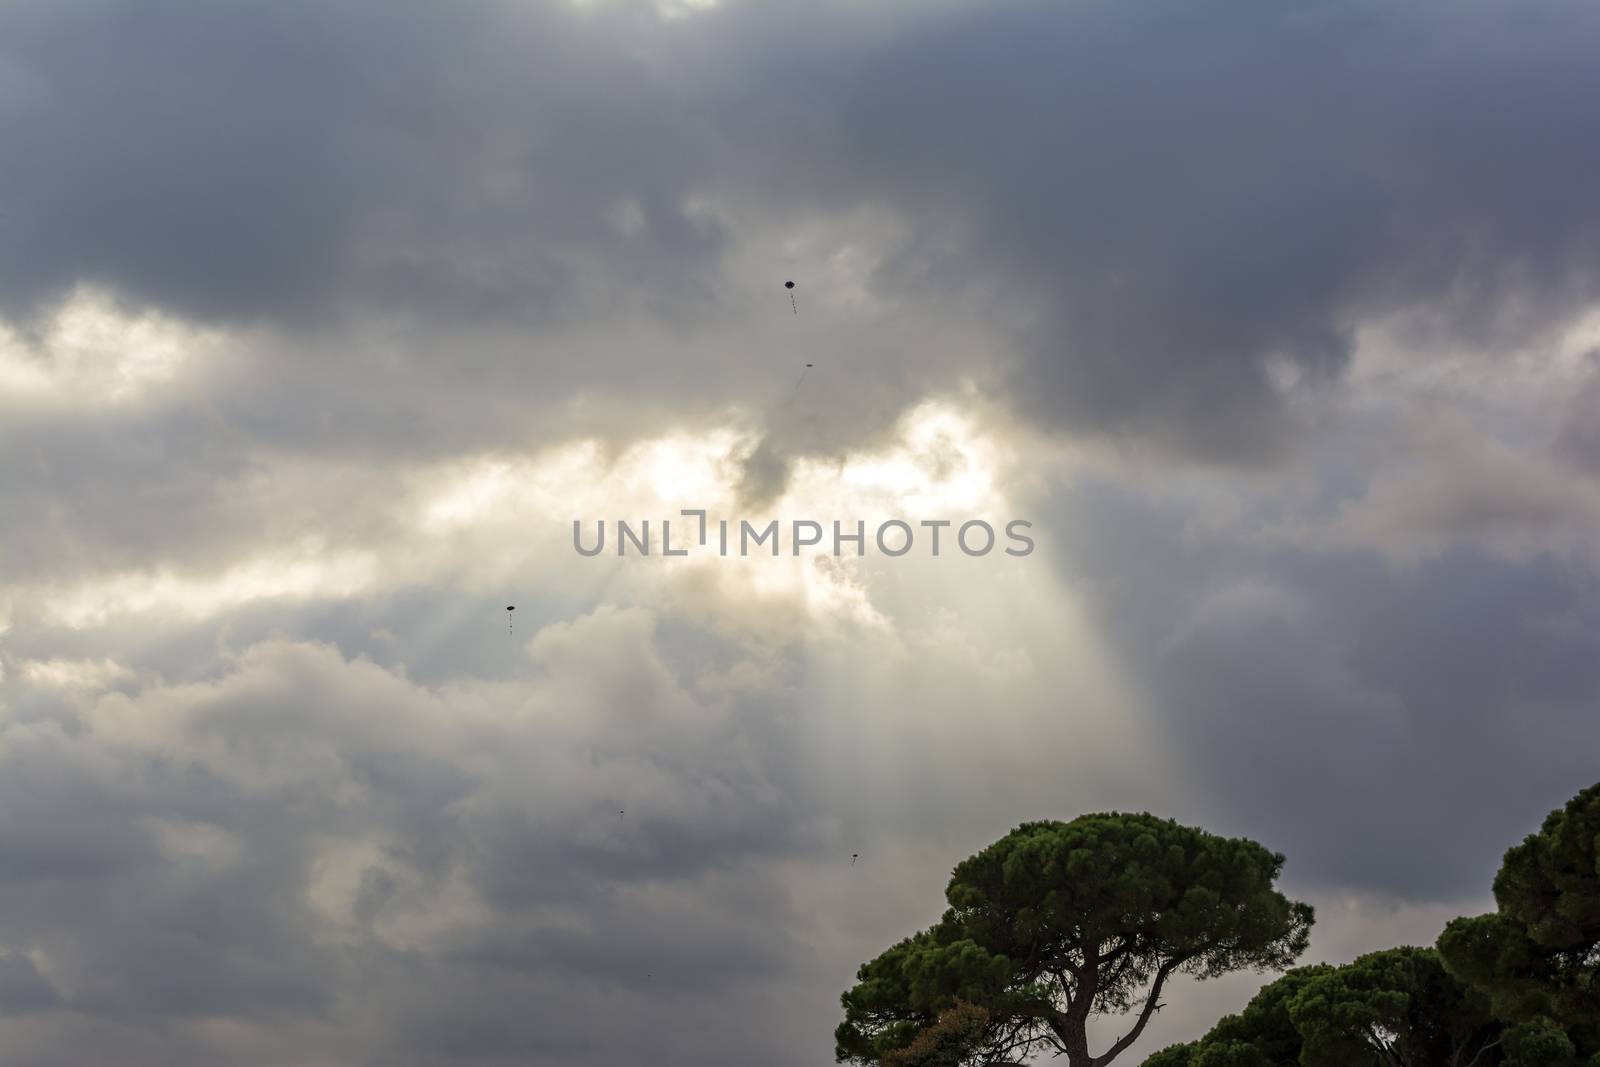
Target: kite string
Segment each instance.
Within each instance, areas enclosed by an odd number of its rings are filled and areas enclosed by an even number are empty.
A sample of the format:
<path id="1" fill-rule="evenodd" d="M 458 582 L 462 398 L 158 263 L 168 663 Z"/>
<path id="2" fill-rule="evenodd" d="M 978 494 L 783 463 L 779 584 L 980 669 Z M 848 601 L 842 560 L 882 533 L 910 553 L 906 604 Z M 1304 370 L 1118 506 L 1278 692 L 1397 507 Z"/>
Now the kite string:
<path id="1" fill-rule="evenodd" d="M 787 406 L 793 405 L 798 395 L 798 393 L 805 377 L 812 365 L 808 363 L 801 371 L 793 388 Z"/>

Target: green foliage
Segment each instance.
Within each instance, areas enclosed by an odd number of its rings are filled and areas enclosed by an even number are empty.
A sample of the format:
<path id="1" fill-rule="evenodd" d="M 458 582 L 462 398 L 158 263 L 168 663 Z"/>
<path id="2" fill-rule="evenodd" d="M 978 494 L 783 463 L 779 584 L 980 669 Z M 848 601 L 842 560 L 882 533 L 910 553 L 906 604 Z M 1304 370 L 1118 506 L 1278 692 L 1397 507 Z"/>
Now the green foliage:
<path id="1" fill-rule="evenodd" d="M 1277 1067 L 1256 1045 L 1242 1041 L 1206 1041 L 1170 1046 L 1144 1060 L 1143 1067 Z"/>
<path id="2" fill-rule="evenodd" d="M 1600 784 L 1586 789 L 1546 819 L 1541 829 L 1507 852 L 1494 883 L 1496 913 L 1450 922 L 1439 941 L 1439 949 L 1450 972 L 1488 997 L 1494 1014 L 1511 1025 L 1505 1044 L 1514 1067 L 1573 1067 L 1600 1062 Z"/>
<path id="3" fill-rule="evenodd" d="M 1140 1067 L 1193 1067 L 1194 1058 L 1200 1046 L 1200 1042 L 1195 1041 L 1168 1046 L 1147 1057 Z"/>
<path id="4" fill-rule="evenodd" d="M 1294 969 L 1262 989 L 1240 1014 L 1227 1016 L 1199 1041 L 1168 1049 L 1145 1061 L 1145 1067 L 1351 1067 L 1371 1065 L 1426 1067 L 1441 1065 L 1488 1067 L 1498 1061 L 1499 1026 L 1488 1015 L 1486 1000 L 1452 979 L 1432 949 L 1400 948 L 1369 954 L 1343 967 L 1320 965 Z"/>
<path id="5" fill-rule="evenodd" d="M 1257 1047 L 1248 1043 L 1236 1041 L 1229 1041 L 1201 1049 L 1192 1060 L 1192 1067 L 1275 1067 L 1272 1061 Z"/>
<path id="6" fill-rule="evenodd" d="M 836 1031 L 836 1057 L 864 1063 L 878 1063 L 884 1054 L 907 1046 L 925 1029 L 934 1026 L 940 1015 L 962 1002 L 985 1007 L 991 1013 L 1013 998 L 1006 988 L 1012 972 L 1008 960 L 985 953 L 947 920 L 894 946 L 858 970 L 858 984 L 842 997 L 847 1019 Z"/>
<path id="7" fill-rule="evenodd" d="M 842 997 L 846 1017 L 836 1032 L 837 1058 L 863 1064 L 883 1064 L 890 1053 L 909 1046 L 959 1000 L 986 1009 L 989 1018 L 968 1062 L 982 1064 L 1019 1063 L 1038 1051 L 1064 1054 L 1072 1067 L 1099 1067 L 1123 1052 L 1144 1028 L 1171 974 L 1186 973 L 1205 978 L 1244 968 L 1282 969 L 1304 950 L 1313 914 L 1309 906 L 1289 900 L 1272 888 L 1285 859 L 1248 840 L 1222 838 L 1149 815 L 1095 814 L 1067 822 L 1029 822 L 956 867 L 946 893 L 950 908 L 936 926 L 894 946 L 858 971 L 858 984 Z M 1108 1051 L 1096 1057 L 1087 1050 L 1086 1021 L 1094 1013 L 1119 1013 L 1136 1010 L 1133 1027 Z"/>
<path id="8" fill-rule="evenodd" d="M 1220 1067 L 1224 1064 L 1260 1064 L 1273 1066 L 1298 1064 L 1303 1042 L 1301 1035 L 1290 1016 L 1290 1005 L 1309 982 L 1334 973 L 1335 968 L 1327 965 L 1312 965 L 1292 970 L 1262 988 L 1239 1015 L 1230 1015 L 1221 1020 L 1203 1040 L 1206 1055 L 1195 1060 L 1197 1067 Z M 1256 1059 L 1243 1051 L 1245 1047 L 1255 1050 Z"/>
<path id="9" fill-rule="evenodd" d="M 1511 1063 L 1519 1067 L 1554 1067 L 1578 1063 L 1577 1050 L 1563 1028 L 1547 1017 L 1539 1017 L 1514 1027 L 1507 1033 L 1506 1046 Z"/>
<path id="10" fill-rule="evenodd" d="M 946 893 L 950 908 L 936 926 L 893 947 L 860 969 L 858 985 L 843 996 L 846 1017 L 837 1032 L 839 1059 L 888 1067 L 1014 1067 L 1038 1052 L 1064 1053 L 1071 1067 L 1104 1067 L 1138 1036 L 1172 973 L 1209 977 L 1241 968 L 1285 968 L 1305 947 L 1312 911 L 1272 889 L 1284 859 L 1249 841 L 1227 840 L 1148 815 L 1089 815 L 1068 823 L 1029 823 L 957 867 Z M 1240 1014 L 1227 1016 L 1199 1041 L 1169 1046 L 1143 1061 L 1150 1067 L 1600 1067 L 1600 784 L 1549 816 L 1539 831 L 1508 851 L 1494 884 L 1495 913 L 1450 922 L 1435 949 L 1403 947 L 1370 953 L 1347 965 L 1298 967 L 1265 986 Z M 1138 1012 L 1132 1029 L 1102 1056 L 1087 1051 L 1084 1024 L 1092 1013 Z"/>
<path id="11" fill-rule="evenodd" d="M 881 1060 L 883 1067 L 958 1067 L 970 1061 L 983 1045 L 990 1021 L 990 1015 L 985 1009 L 965 1002 L 959 1003 L 942 1013 L 933 1025 L 921 1031 L 909 1045 L 884 1055 Z"/>
<path id="12" fill-rule="evenodd" d="M 1445 969 L 1433 949 L 1403 947 L 1372 953 L 1308 981 L 1288 1004 L 1288 1014 L 1304 1041 L 1300 1061 L 1306 1067 L 1334 1067 L 1363 1062 L 1403 1065 L 1490 1063 L 1500 1038 L 1500 1026 L 1489 1014 L 1487 999 L 1456 981 Z"/>

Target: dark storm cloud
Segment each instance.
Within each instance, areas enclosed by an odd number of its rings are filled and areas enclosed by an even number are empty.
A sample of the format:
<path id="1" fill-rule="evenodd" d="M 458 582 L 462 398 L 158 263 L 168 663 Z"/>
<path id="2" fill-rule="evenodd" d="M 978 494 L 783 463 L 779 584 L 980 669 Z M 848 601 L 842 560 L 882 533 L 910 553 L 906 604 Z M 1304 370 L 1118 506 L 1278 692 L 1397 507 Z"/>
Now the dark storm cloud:
<path id="1" fill-rule="evenodd" d="M 1559 318 L 1594 292 L 1600 211 L 1590 193 L 1600 151 L 1584 109 L 1600 88 L 1588 45 L 1600 32 L 1600 13 L 1582 3 L 1378 5 L 1356 1 L 1310 8 L 1251 2 L 1204 9 L 1178 3 L 824 7 L 804 13 L 743 4 L 663 28 L 644 12 L 558 6 L 215 7 L 181 4 L 12 5 L 4 14 L 7 93 L 0 135 L 12 149 L 0 185 L 14 227 L 0 259 L 0 292 L 16 311 L 88 278 L 195 317 L 293 322 L 328 313 L 405 309 L 447 319 L 548 324 L 626 307 L 696 329 L 734 313 L 712 285 L 720 258 L 740 237 L 689 206 L 705 195 L 786 221 L 870 207 L 903 220 L 907 230 L 874 275 L 878 292 L 915 306 L 983 315 L 1021 358 L 1000 368 L 1017 405 L 1046 424 L 1113 429 L 1227 458 L 1270 452 L 1286 427 L 1261 363 L 1280 358 L 1324 379 L 1345 365 L 1355 325 L 1374 314 L 1419 309 L 1456 341 L 1483 345 Z M 900 387 L 907 400 L 951 370 L 938 359 Z M 625 368 L 606 365 L 590 383 L 627 390 Z"/>
<path id="2" fill-rule="evenodd" d="M 917 21 L 881 45 L 825 51 L 809 38 L 768 78 L 793 100 L 782 111 L 796 171 L 786 190 L 871 198 L 905 215 L 914 236 L 877 278 L 887 291 L 944 298 L 973 289 L 1008 291 L 1009 331 L 1026 353 L 1010 381 L 1019 404 L 1045 423 L 1119 428 L 1227 457 L 1254 454 L 1272 442 L 1277 410 L 1261 361 L 1278 356 L 1321 378 L 1344 366 L 1354 325 L 1371 315 L 1422 307 L 1454 341 L 1483 346 L 1562 316 L 1595 292 L 1600 209 L 1591 193 L 1600 144 L 1584 114 L 1600 83 L 1588 46 L 1600 33 L 1600 12 L 1581 4 L 1290 5 L 1251 2 L 1231 4 L 996 4 Z M 766 121 L 767 113 L 729 109 L 730 123 Z"/>
<path id="3" fill-rule="evenodd" d="M 594 26 L 553 4 L 526 8 L 405 5 L 228 6 L 110 3 L 9 6 L 2 16 L 8 97 L 0 109 L 0 137 L 9 146 L 0 186 L 9 224 L 0 265 L 0 294 L 13 311 L 49 300 L 80 280 L 107 283 L 133 298 L 203 319 L 298 321 L 353 305 L 401 305 L 422 313 L 549 318 L 583 296 L 581 255 L 595 257 L 618 285 L 649 275 L 658 312 L 693 294 L 678 283 L 719 246 L 718 232 L 684 213 L 685 182 L 704 170 L 693 116 L 674 106 L 670 91 Z M 624 195 L 636 199 L 648 237 L 628 242 L 605 218 Z"/>
<path id="4" fill-rule="evenodd" d="M 1565 799 L 1597 778 L 1592 755 L 1600 739 L 1592 709 L 1600 690 L 1600 588 L 1591 569 L 1545 557 L 1519 564 L 1463 547 L 1397 572 L 1366 553 L 1312 555 L 1287 547 L 1266 550 L 1233 539 L 1192 536 L 1192 513 L 1104 486 L 1067 494 L 1050 513 L 1059 559 L 1086 595 L 1119 660 L 1150 689 L 1166 734 L 1180 748 L 1207 817 L 1288 851 L 1294 877 L 1304 885 L 1358 887 L 1413 899 L 1450 901 L 1486 892 L 1501 853 Z"/>

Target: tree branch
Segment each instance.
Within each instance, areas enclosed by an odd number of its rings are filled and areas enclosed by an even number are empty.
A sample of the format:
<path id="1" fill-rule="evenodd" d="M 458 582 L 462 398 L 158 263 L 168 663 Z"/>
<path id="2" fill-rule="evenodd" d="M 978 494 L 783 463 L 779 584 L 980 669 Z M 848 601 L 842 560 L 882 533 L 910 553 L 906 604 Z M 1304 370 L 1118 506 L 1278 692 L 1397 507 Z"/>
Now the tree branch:
<path id="1" fill-rule="evenodd" d="M 1370 1041 L 1382 1059 L 1395 1067 L 1406 1067 L 1404 1059 L 1398 1054 L 1390 1043 L 1384 1040 L 1374 1027 L 1369 1024 L 1366 1028 L 1366 1033 Z"/>
<path id="2" fill-rule="evenodd" d="M 1502 1039 L 1498 1038 L 1495 1040 L 1485 1044 L 1481 1047 L 1471 1060 L 1466 1063 L 1463 1067 L 1473 1067 L 1485 1053 L 1501 1044 Z"/>
<path id="3" fill-rule="evenodd" d="M 1172 971 L 1180 964 L 1180 960 L 1174 959 L 1162 964 L 1157 971 L 1149 993 L 1139 1016 L 1130 1032 L 1119 1040 L 1104 1054 L 1091 1060 L 1093 1067 L 1099 1067 L 1110 1062 L 1123 1052 L 1139 1037 L 1154 1011 L 1160 1007 L 1159 997 L 1165 981 Z"/>

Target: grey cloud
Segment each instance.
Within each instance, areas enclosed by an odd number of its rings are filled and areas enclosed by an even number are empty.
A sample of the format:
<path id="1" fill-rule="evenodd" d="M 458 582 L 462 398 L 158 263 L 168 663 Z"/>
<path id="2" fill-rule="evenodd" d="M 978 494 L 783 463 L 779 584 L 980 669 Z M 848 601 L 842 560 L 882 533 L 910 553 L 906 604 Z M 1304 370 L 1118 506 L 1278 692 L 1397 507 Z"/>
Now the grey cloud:
<path id="1" fill-rule="evenodd" d="M 1449 335 L 1475 345 L 1536 331 L 1593 296 L 1597 218 L 1586 179 L 1600 158 L 1580 104 L 1600 88 L 1586 48 L 1597 16 L 1587 6 L 1553 0 L 1513 11 L 1472 3 L 1393 8 L 1354 1 L 1307 11 L 1254 2 L 1202 14 L 1181 4 L 829 7 L 804 20 L 746 3 L 662 30 L 644 12 L 535 7 L 280 10 L 102 5 L 65 14 L 39 4 L 8 10 L 11 76 L 22 88 L 0 120 L 22 161 L 3 179 L 25 229 L 4 262 L 12 308 L 31 305 L 79 279 L 97 279 L 188 315 L 274 321 L 404 308 L 461 323 L 550 327 L 633 310 L 682 338 L 746 320 L 718 278 L 723 258 L 753 234 L 694 212 L 697 196 L 782 220 L 871 208 L 902 220 L 907 230 L 872 277 L 875 290 L 909 312 L 980 314 L 1019 360 L 1000 359 L 997 378 L 1022 409 L 1048 425 L 1129 433 L 1217 458 L 1270 455 L 1290 427 L 1261 364 L 1286 358 L 1323 380 L 1338 375 L 1364 317 L 1420 308 Z M 893 385 L 903 402 L 960 370 L 951 355 L 930 354 L 918 374 Z M 454 353 L 464 372 L 495 375 L 505 357 Z M 628 391 L 618 365 L 593 367 L 587 384 Z M 695 362 L 698 377 L 730 366 L 731 354 Z M 562 374 L 547 384 L 569 390 L 584 380 Z"/>
<path id="2" fill-rule="evenodd" d="M 1572 396 L 1559 428 L 1556 440 L 1557 455 L 1592 475 L 1600 475 L 1600 351 L 1589 352 L 1589 374 Z"/>
<path id="3" fill-rule="evenodd" d="M 361 595 L 247 603 L 202 617 L 136 612 L 87 630 L 0 616 L 0 1057 L 12 1063 L 507 1063 L 818 1064 L 853 965 L 936 915 L 949 866 L 1023 819 L 1145 807 L 1280 847 L 1310 893 L 1411 901 L 1427 921 L 1341 927 L 1337 951 L 1429 936 L 1448 907 L 1485 890 L 1500 851 L 1593 775 L 1600 605 L 1591 558 L 1552 551 L 1585 535 L 1597 445 L 1591 385 L 1562 413 L 1504 411 L 1517 457 L 1486 483 L 1480 429 L 1420 456 L 1333 401 L 1309 429 L 1269 382 L 1262 362 L 1282 358 L 1322 385 L 1339 378 L 1363 323 L 1403 311 L 1418 349 L 1534 348 L 1596 295 L 1594 8 L 1540 0 L 1512 11 L 1487 5 L 861 4 L 730 4 L 672 25 L 619 5 L 321 6 L 12 3 L 0 22 L 0 313 L 32 330 L 30 358 L 51 363 L 42 316 L 79 281 L 224 331 L 222 350 L 136 402 L 101 410 L 6 401 L 0 416 L 0 588 L 136 569 L 203 575 L 312 531 L 358 549 L 404 541 L 406 474 L 439 458 L 695 426 L 735 402 L 766 422 L 742 491 L 756 503 L 780 489 L 792 459 L 874 439 L 910 401 L 967 377 L 1038 428 L 1122 438 L 1240 464 L 1301 454 L 1268 488 L 1218 475 L 1218 516 L 1166 489 L 1193 468 L 1047 491 L 1034 518 L 1040 595 L 1083 599 L 1086 627 L 1064 609 L 1034 635 L 1017 585 L 1003 618 L 950 617 L 951 641 L 928 640 L 927 616 L 989 573 L 884 568 L 870 580 L 892 632 L 810 633 L 805 612 L 703 586 L 646 592 L 602 575 L 570 585 L 529 564 L 496 588 L 452 589 L 453 574 L 388 574 Z M 99 693 L 28 684 L 23 661 L 109 657 L 133 668 Z M 1081 679 L 1106 641 L 1129 692 Z M 1021 657 L 1003 662 L 988 641 L 1015 622 Z M 685 615 L 603 609 L 657 595 Z M 797 317 L 774 284 L 789 271 L 802 279 Z"/>
<path id="4" fill-rule="evenodd" d="M 563 659 L 554 665 L 540 730 L 469 740 L 479 727 L 503 735 L 507 727 L 476 709 L 497 697 L 454 684 L 443 698 L 322 647 L 287 644 L 257 646 L 211 684 L 148 687 L 129 697 L 80 695 L 76 717 L 36 710 L 28 722 L 6 726 L 0 917 L 0 1012 L 53 1013 L 82 1057 L 93 1051 L 75 1019 L 118 1020 L 134 1028 L 165 1027 L 168 1061 L 202 1056 L 203 1036 L 180 1024 L 212 1019 L 298 1032 L 301 1054 L 374 1024 L 383 1032 L 360 1056 L 420 1063 L 497 1062 L 500 1055 L 548 1055 L 548 1062 L 608 1062 L 587 1030 L 584 984 L 639 984 L 630 967 L 654 972 L 681 998 L 737 996 L 738 982 L 770 983 L 805 953 L 791 938 L 786 896 L 760 866 L 810 845 L 763 778 L 790 773 L 769 758 L 784 747 L 757 719 L 706 717 L 655 692 L 623 690 L 655 678 L 661 666 L 629 615 L 604 615 L 556 631 L 553 644 L 594 641 L 625 674 L 604 684 Z M 630 766 L 637 811 L 614 821 L 613 791 L 624 784 L 606 764 Z M 571 1020 L 547 1002 L 534 1014 L 516 989 L 531 981 L 548 998 L 561 981 Z M 432 1025 L 398 1014 L 409 986 L 430 989 Z M 456 912 L 450 887 L 461 879 L 488 910 Z M 432 945 L 404 947 L 411 924 L 445 923 Z M 616 698 L 635 702 L 630 730 L 610 725 Z M 396 999 L 363 1006 L 356 992 L 367 983 Z M 51 963 L 40 977 L 19 950 L 38 948 Z M 5 1053 L 12 1062 L 47 1062 L 14 1042 Z M 716 759 L 709 773 L 684 759 Z M 354 866 L 327 884 L 338 863 Z"/>
<path id="5" fill-rule="evenodd" d="M 1408 411 L 1400 435 L 1388 439 L 1387 456 L 1353 498 L 1340 501 L 1332 517 L 1286 521 L 1273 535 L 1282 544 L 1338 550 L 1367 549 L 1405 566 L 1467 546 L 1512 560 L 1534 560 L 1545 556 L 1592 564 L 1592 531 L 1600 522 L 1600 499 L 1594 479 L 1582 469 L 1582 404 L 1587 390 L 1581 390 L 1553 449 L 1540 445 L 1513 447 L 1497 440 L 1457 412 L 1441 412 L 1416 404 Z"/>
<path id="6" fill-rule="evenodd" d="M 1190 784 L 1215 820 L 1266 840 L 1290 843 L 1291 876 L 1313 886 L 1349 885 L 1414 899 L 1449 899 L 1488 884 L 1503 849 L 1596 775 L 1588 753 L 1598 741 L 1591 709 L 1600 689 L 1600 590 L 1590 569 L 1546 557 L 1514 562 L 1462 548 L 1397 571 L 1367 553 L 1310 554 L 1292 547 L 1265 550 L 1233 535 L 1196 536 L 1184 510 L 1101 485 L 1067 494 L 1050 514 L 1054 556 L 1089 598 L 1117 657 L 1147 685 L 1165 732 L 1183 750 Z"/>
<path id="7" fill-rule="evenodd" d="M 6 566 L 113 568 L 132 557 L 220 558 L 253 532 L 294 531 L 295 503 L 241 492 L 219 513 L 210 489 L 318 456 L 377 467 L 582 433 L 623 436 L 700 419 L 733 401 L 763 409 L 771 432 L 748 466 L 752 500 L 778 491 L 792 456 L 870 439 L 912 400 L 970 374 L 1042 426 L 1131 437 L 1206 458 L 1252 461 L 1275 456 L 1300 427 L 1269 382 L 1262 362 L 1287 359 L 1325 383 L 1346 365 L 1355 328 L 1372 316 L 1407 310 L 1455 345 L 1530 344 L 1594 295 L 1596 216 L 1586 180 L 1600 153 L 1578 104 L 1600 89 L 1584 43 L 1598 28 L 1588 6 L 1548 0 L 1513 13 L 1466 3 L 1391 8 L 1353 2 L 1306 12 L 1250 3 L 1200 15 L 1180 5 L 835 6 L 804 18 L 739 3 L 667 28 L 640 10 L 565 5 L 300 9 L 14 4 L 2 13 L 7 85 L 0 137 L 19 148 L 0 180 L 12 231 L 0 245 L 0 297 L 14 316 L 40 312 L 79 280 L 230 330 L 225 357 L 164 398 L 106 418 L 6 419 L 0 437 Z M 834 225 L 813 266 L 825 275 L 840 242 L 863 241 L 875 312 L 852 312 L 833 278 L 779 331 L 758 296 L 794 267 L 779 237 L 812 221 Z M 804 395 L 785 407 L 796 368 L 817 361 Z M 861 214 L 895 224 L 858 234 L 850 222 Z"/>
<path id="8" fill-rule="evenodd" d="M 1324 379 L 1341 370 L 1362 317 L 1421 307 L 1454 339 L 1483 346 L 1565 316 L 1594 294 L 1597 213 L 1586 181 L 1600 157 L 1580 104 L 1599 88 L 1585 43 L 1596 31 L 1594 10 L 1564 2 L 1515 11 L 1481 4 L 1392 7 L 1350 2 L 1309 10 L 1255 2 L 1207 10 L 1162 4 L 992 5 L 923 19 L 883 44 L 789 61 L 780 67 L 799 152 L 783 158 L 815 181 L 819 203 L 844 194 L 872 198 L 906 215 L 914 237 L 877 277 L 884 289 L 927 298 L 1009 287 L 1014 321 L 996 323 L 1026 351 L 1010 382 L 1020 406 L 1047 424 L 1126 431 L 1208 455 L 1244 459 L 1270 448 L 1285 427 L 1261 362 L 1282 356 Z M 729 111 L 754 123 L 767 114 Z"/>
<path id="9" fill-rule="evenodd" d="M 673 106 L 670 92 L 593 25 L 560 4 L 463 9 L 407 4 L 378 11 L 353 5 L 297 9 L 106 3 L 63 11 L 44 5 L 12 5 L 4 15 L 7 67 L 14 91 L 0 118 L 13 161 L 0 175 L 12 230 L 0 274 L 12 309 L 47 300 L 79 280 L 109 282 L 132 297 L 202 319 L 303 320 L 367 302 L 459 315 L 558 316 L 582 295 L 580 253 L 608 263 L 617 283 L 650 276 L 662 310 L 693 294 L 691 266 L 717 251 L 718 232 L 684 213 L 685 179 L 700 169 L 694 119 Z M 639 201 L 645 237 L 629 241 L 604 222 L 623 196 Z"/>
<path id="10" fill-rule="evenodd" d="M 431 664 L 436 684 L 417 685 L 407 664 L 412 652 L 450 657 L 403 627 L 387 668 L 316 644 L 240 638 L 242 653 L 219 652 L 170 634 L 176 652 L 129 643 L 121 651 L 136 662 L 174 661 L 174 679 L 113 675 L 117 689 L 31 687 L 12 648 L 1 695 L 13 711 L 0 761 L 17 757 L 38 774 L 0 774 L 19 790 L 14 822 L 66 860 L 49 866 L 33 858 L 14 885 L 0 882 L 0 948 L 37 947 L 59 1001 L 28 1030 L 4 1029 L 3 1051 L 27 1066 L 49 1062 L 46 1045 L 102 1056 L 104 1025 L 126 1027 L 150 1063 L 220 1057 L 247 1065 L 320 1054 L 344 1063 L 627 1063 L 645 1046 L 663 1064 L 767 1061 L 800 1067 L 825 1056 L 839 989 L 862 958 L 922 915 L 954 861 L 1028 814 L 1149 803 L 1164 788 L 1108 706 L 1061 708 L 1057 699 L 1079 687 L 1069 655 L 1047 697 L 1016 680 L 1005 684 L 1006 723 L 967 714 L 989 691 L 956 651 L 946 663 L 918 664 L 891 633 L 870 634 L 871 652 L 799 632 L 740 634 L 705 592 L 678 618 L 622 608 L 579 613 L 516 642 L 495 631 L 496 669 L 476 679 Z M 348 633 L 358 648 L 364 629 L 316 607 L 277 622 L 292 632 Z M 769 681 L 750 691 L 721 689 L 712 675 L 751 668 Z M 1034 740 L 1024 755 L 991 745 L 999 730 Z M 824 680 L 864 672 L 845 692 Z M 49 638 L 23 629 L 24 649 Z M 533 662 L 516 662 L 530 636 Z M 434 604 L 455 619 L 461 604 Z"/>
<path id="11" fill-rule="evenodd" d="M 60 1006 L 60 999 L 29 958 L 14 952 L 0 958 L 0 1013 L 15 1015 L 46 1010 Z"/>

